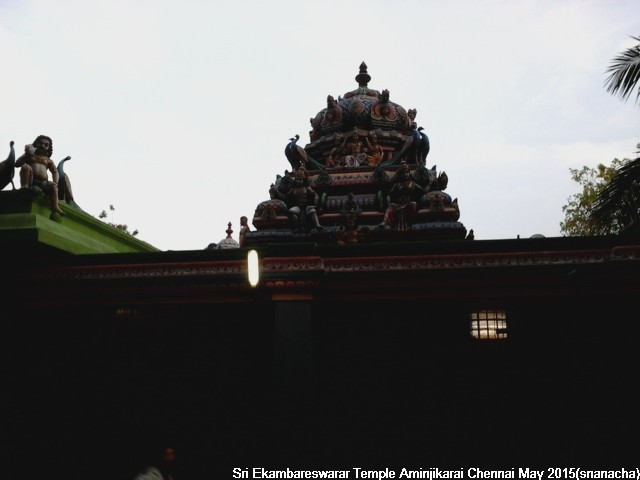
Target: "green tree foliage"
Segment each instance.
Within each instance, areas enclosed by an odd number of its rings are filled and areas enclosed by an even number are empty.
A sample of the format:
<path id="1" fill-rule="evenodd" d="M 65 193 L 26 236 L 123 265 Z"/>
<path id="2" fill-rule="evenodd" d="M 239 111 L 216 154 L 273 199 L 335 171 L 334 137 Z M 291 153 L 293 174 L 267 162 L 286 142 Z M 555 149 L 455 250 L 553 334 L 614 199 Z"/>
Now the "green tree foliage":
<path id="1" fill-rule="evenodd" d="M 612 180 L 616 173 L 616 169 L 624 164 L 627 160 L 614 159 L 609 167 L 601 163 L 595 168 L 584 166 L 580 169 L 570 169 L 572 179 L 582 187 L 582 191 L 569 197 L 568 203 L 561 208 L 565 214 L 565 220 L 560 223 L 561 233 L 566 236 L 587 236 L 617 233 L 613 225 L 608 225 L 594 219 L 592 215 L 595 204 L 600 194 Z"/>
<path id="2" fill-rule="evenodd" d="M 111 222 L 107 220 L 108 214 L 105 209 L 99 214 L 99 218 L 106 221 L 107 224 L 124 232 L 133 236 L 137 236 L 139 232 L 137 229 L 132 232 L 130 232 L 126 224 L 119 224 Z M 114 205 L 109 205 L 110 213 L 115 211 Z"/>
<path id="3" fill-rule="evenodd" d="M 640 157 L 632 160 L 625 160 L 617 169 L 612 178 L 599 193 L 590 216 L 590 221 L 595 224 L 610 226 L 611 233 L 632 233 L 640 230 Z M 640 154 L 640 143 L 637 147 Z"/>
<path id="4" fill-rule="evenodd" d="M 583 187 L 582 192 L 574 195 L 568 199 L 568 204 L 562 207 L 566 220 L 560 223 L 562 234 L 572 236 L 583 236 L 628 233 L 640 233 L 640 157 L 631 160 L 627 159 L 622 160 L 614 159 L 610 167 L 601 164 L 595 169 L 585 166 L 581 169 L 570 169 L 572 179 Z M 637 86 L 636 102 L 640 101 L 640 36 L 632 37 L 638 44 L 624 51 L 613 59 L 607 71 L 609 75 L 604 83 L 608 93 L 619 96 L 626 102 Z M 640 151 L 640 143 L 636 146 Z"/>

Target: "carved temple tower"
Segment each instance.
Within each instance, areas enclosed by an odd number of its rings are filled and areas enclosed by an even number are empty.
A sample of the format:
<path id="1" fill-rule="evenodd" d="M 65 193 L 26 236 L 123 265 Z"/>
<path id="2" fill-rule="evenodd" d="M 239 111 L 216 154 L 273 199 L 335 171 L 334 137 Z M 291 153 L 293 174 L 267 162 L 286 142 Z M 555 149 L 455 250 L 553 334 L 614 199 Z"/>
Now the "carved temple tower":
<path id="1" fill-rule="evenodd" d="M 298 145 L 299 135 L 295 135 L 284 150 L 291 169 L 277 175 L 269 190 L 270 198 L 257 205 L 253 219 L 256 230 L 247 234 L 247 246 L 278 242 L 303 241 L 333 244 L 465 238 L 467 231 L 459 219 L 458 201 L 445 192 L 448 182 L 447 174 L 427 164 L 430 143 L 423 127 L 416 124 L 417 109 L 407 110 L 391 100 L 389 90 L 380 91 L 369 88 L 370 76 L 364 61 L 356 78 L 359 87 L 336 98 L 328 94 L 326 107 L 310 119 L 309 142 L 303 147 Z"/>

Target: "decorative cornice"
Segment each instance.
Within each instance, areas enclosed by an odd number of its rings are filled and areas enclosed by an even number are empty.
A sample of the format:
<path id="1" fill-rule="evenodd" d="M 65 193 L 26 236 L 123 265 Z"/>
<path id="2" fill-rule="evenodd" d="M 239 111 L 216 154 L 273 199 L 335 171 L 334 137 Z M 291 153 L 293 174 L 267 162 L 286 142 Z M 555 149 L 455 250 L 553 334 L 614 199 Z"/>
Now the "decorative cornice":
<path id="1" fill-rule="evenodd" d="M 320 257 L 267 257 L 262 260 L 261 269 L 266 272 L 285 271 L 321 271 L 325 269 L 325 261 Z"/>
<path id="2" fill-rule="evenodd" d="M 263 285 L 274 288 L 287 287 L 311 287 L 319 284 L 324 274 L 365 272 L 424 271 L 502 267 L 519 267 L 603 264 L 612 261 L 640 261 L 640 246 L 624 246 L 607 249 L 497 253 L 479 253 L 350 257 L 293 256 L 289 257 L 266 257 L 261 260 L 261 270 L 263 277 Z M 244 259 L 231 260 L 213 260 L 209 261 L 135 264 L 66 266 L 23 272 L 24 277 L 48 280 L 108 280 L 131 279 L 158 279 L 236 276 L 247 275 L 247 265 Z M 299 275 L 296 279 L 290 275 Z"/>
<path id="3" fill-rule="evenodd" d="M 262 284 L 266 287 L 270 289 L 306 289 L 319 287 L 322 283 L 318 280 L 291 280 L 278 279 L 274 280 L 267 280 Z"/>
<path id="4" fill-rule="evenodd" d="M 101 266 L 91 265 L 79 267 L 62 267 L 31 273 L 36 277 L 48 279 L 83 280 L 94 280 L 155 278 L 200 277 L 223 275 L 246 274 L 247 269 L 246 261 L 235 260 L 233 261 L 219 261 L 186 263 L 117 265 Z"/>
<path id="5" fill-rule="evenodd" d="M 612 250 L 611 260 L 640 260 L 640 246 L 636 245 L 631 246 L 622 246 L 614 247 Z"/>
<path id="6" fill-rule="evenodd" d="M 612 250 L 583 250 L 585 251 L 555 252 L 528 252 L 506 253 L 475 254 L 433 255 L 348 258 L 337 258 L 325 259 L 325 270 L 329 272 L 415 271 L 420 270 L 436 270 L 467 268 L 512 267 L 553 265 L 599 264 L 617 258 Z M 627 259 L 640 259 L 640 247 L 634 247 L 624 251 Z"/>

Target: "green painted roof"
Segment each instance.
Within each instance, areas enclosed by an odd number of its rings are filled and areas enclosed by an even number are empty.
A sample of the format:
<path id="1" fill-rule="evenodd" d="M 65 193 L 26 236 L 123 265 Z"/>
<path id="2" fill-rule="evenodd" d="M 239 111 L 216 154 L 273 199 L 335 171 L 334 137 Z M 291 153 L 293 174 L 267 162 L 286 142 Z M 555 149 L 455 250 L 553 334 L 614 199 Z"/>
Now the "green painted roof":
<path id="1" fill-rule="evenodd" d="M 8 247 L 16 251 L 52 254 L 82 254 L 144 252 L 156 252 L 160 250 L 94 217 L 79 209 L 72 207 L 61 201 L 60 206 L 66 215 L 53 214 L 50 210 L 48 200 L 45 196 L 24 190 L 0 191 L 0 245 Z"/>

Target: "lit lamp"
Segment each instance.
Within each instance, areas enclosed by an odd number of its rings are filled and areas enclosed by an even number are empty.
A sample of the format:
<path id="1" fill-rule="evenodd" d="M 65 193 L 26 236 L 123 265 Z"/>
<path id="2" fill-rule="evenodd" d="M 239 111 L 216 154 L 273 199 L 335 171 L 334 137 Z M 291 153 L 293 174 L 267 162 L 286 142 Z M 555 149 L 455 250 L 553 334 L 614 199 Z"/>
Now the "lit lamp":
<path id="1" fill-rule="evenodd" d="M 254 250 L 250 250 L 247 256 L 248 278 L 250 284 L 253 288 L 258 284 L 259 280 L 259 264 L 258 253 Z"/>

